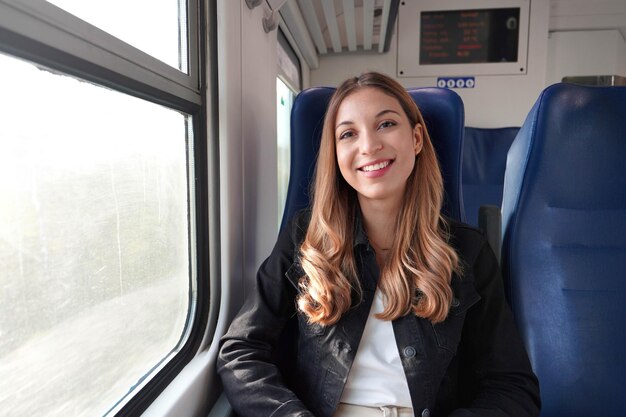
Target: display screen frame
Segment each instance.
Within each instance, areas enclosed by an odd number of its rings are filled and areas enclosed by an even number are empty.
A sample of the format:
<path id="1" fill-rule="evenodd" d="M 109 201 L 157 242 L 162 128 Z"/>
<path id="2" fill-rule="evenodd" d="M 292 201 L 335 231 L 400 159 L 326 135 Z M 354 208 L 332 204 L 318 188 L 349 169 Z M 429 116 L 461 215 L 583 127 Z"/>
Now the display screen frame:
<path id="1" fill-rule="evenodd" d="M 455 0 L 423 0 L 419 2 L 406 1 L 400 6 L 398 28 L 398 46 L 397 77 L 406 77 L 458 76 L 477 75 L 522 75 L 527 73 L 527 57 L 528 49 L 530 0 L 483 0 L 474 2 L 466 7 L 459 7 L 459 2 Z M 517 56 L 517 60 L 505 62 L 444 63 L 420 63 L 421 30 L 421 23 L 422 13 L 443 12 L 466 12 L 510 8 L 519 8 Z"/>

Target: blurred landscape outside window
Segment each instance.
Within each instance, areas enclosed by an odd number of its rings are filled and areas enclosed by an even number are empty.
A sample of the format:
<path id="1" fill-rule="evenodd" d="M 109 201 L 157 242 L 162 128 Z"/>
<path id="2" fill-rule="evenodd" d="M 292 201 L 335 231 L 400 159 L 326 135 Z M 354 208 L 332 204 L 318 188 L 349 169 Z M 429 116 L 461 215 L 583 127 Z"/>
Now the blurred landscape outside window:
<path id="1" fill-rule="evenodd" d="M 168 361 L 184 342 L 195 299 L 190 250 L 194 190 L 190 190 L 189 158 L 193 151 L 192 119 L 189 115 L 8 56 L 0 54 L 0 275 L 0 416 L 87 416 L 104 415 Z"/>

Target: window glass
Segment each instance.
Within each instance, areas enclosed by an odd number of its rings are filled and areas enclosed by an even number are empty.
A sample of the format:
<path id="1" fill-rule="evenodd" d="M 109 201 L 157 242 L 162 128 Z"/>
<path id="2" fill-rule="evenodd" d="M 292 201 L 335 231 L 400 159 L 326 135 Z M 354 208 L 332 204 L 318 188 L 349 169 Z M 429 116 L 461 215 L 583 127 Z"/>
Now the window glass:
<path id="1" fill-rule="evenodd" d="M 290 171 L 290 117 L 294 96 L 293 91 L 279 78 L 277 78 L 277 167 L 278 189 L 278 223 L 280 226 L 286 200 Z"/>
<path id="2" fill-rule="evenodd" d="M 193 315 L 195 292 L 190 274 L 191 209 L 188 156 L 192 150 L 191 116 L 0 54 L 0 277 L 0 414 L 15 416 L 83 416 L 104 415 L 143 382 L 151 371 L 160 369 L 185 341 L 188 318 Z"/>
<path id="3" fill-rule="evenodd" d="M 277 55 L 277 66 L 278 70 L 277 87 L 277 151 L 278 205 L 278 223 L 280 227 L 281 222 L 287 195 L 290 172 L 290 122 L 291 110 L 296 93 L 301 89 L 301 72 L 300 63 L 296 53 L 289 43 L 284 33 L 279 28 L 278 32 Z"/>
<path id="4" fill-rule="evenodd" d="M 188 74 L 187 47 L 187 23 L 186 0 L 163 0 L 159 1 L 147 0 L 46 0 L 49 2 L 78 17 L 175 68 Z"/>

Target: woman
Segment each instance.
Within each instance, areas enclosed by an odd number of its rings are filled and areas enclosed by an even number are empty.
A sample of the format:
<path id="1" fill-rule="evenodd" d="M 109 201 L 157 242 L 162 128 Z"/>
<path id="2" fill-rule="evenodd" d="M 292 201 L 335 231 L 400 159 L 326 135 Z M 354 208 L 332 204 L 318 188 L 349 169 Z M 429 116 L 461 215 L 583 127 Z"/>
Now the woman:
<path id="1" fill-rule="evenodd" d="M 387 416 L 522 417 L 539 415 L 539 388 L 505 301 L 498 264 L 482 233 L 468 226 L 452 222 L 441 215 L 443 184 L 436 156 L 419 110 L 407 93 L 395 80 L 378 73 L 368 73 L 342 82 L 331 99 L 326 114 L 315 175 L 312 209 L 299 214 L 281 234 L 271 256 L 260 266 L 256 286 L 223 339 L 217 366 L 228 398 L 239 416 Z"/>

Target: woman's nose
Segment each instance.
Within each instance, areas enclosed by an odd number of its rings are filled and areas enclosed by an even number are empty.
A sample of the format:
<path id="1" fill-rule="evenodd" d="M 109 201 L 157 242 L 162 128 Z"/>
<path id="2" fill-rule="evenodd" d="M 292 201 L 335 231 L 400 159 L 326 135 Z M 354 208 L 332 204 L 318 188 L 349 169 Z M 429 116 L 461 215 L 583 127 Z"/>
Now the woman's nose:
<path id="1" fill-rule="evenodd" d="M 368 131 L 361 134 L 360 143 L 360 149 L 362 154 L 372 154 L 377 152 L 381 150 L 383 146 L 382 142 L 376 133 L 377 132 L 373 132 Z"/>

